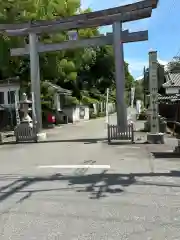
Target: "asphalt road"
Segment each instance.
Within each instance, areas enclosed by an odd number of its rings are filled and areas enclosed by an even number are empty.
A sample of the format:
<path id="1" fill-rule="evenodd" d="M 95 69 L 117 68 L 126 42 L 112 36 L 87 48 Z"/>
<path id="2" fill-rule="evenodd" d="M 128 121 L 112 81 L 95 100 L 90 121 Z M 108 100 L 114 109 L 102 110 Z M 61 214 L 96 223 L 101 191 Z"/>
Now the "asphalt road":
<path id="1" fill-rule="evenodd" d="M 0 239 L 5 240 L 11 239 L 16 240 L 42 240 L 60 240 L 90 239 L 97 240 L 118 240 L 122 239 L 135 240 L 151 240 L 169 240 L 180 239 L 180 188 L 179 159 L 167 159 L 163 158 L 153 159 L 147 147 L 141 144 L 133 145 L 128 144 L 108 146 L 104 138 L 106 136 L 105 119 L 99 119 L 62 128 L 48 131 L 49 142 L 45 143 L 31 144 L 5 145 L 0 147 Z M 71 165 L 110 165 L 110 170 L 105 166 L 100 169 L 76 169 Z M 56 165 L 68 165 L 73 167 L 66 169 Z"/>

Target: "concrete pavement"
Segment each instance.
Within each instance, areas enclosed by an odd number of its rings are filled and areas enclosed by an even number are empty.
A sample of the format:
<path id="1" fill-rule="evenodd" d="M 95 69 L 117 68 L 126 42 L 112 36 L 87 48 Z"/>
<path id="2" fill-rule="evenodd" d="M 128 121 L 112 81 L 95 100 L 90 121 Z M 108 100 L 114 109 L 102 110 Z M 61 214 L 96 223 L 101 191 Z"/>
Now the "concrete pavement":
<path id="1" fill-rule="evenodd" d="M 53 240 L 97 239 L 108 240 L 124 239 L 133 240 L 147 239 L 160 240 L 168 239 L 169 240 L 180 239 L 180 174 L 179 170 L 180 164 L 178 158 L 167 157 L 174 140 L 168 139 L 164 146 L 156 145 L 134 144 L 108 145 L 104 139 L 106 136 L 105 119 L 100 119 L 65 127 L 48 133 L 50 143 L 8 145 L 0 146 L 0 160 L 1 164 L 0 173 L 0 239 L 5 240 L 9 239 L 18 240 L 24 239 Z M 51 168 L 52 165 L 77 165 L 75 164 L 104 165 L 110 165 L 110 169 L 73 169 Z M 156 154 L 155 159 L 152 154 L 153 151 L 158 152 L 162 151 L 166 152 L 163 156 Z M 50 166 L 45 169 L 41 166 Z"/>

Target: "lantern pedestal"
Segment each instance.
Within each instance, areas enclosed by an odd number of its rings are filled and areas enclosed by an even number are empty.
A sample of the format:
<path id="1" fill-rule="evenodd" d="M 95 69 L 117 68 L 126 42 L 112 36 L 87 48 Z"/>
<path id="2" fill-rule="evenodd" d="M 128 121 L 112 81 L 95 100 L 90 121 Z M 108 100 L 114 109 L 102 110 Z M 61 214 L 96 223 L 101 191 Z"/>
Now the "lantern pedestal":
<path id="1" fill-rule="evenodd" d="M 177 136 L 178 145 L 175 147 L 174 152 L 175 153 L 180 154 L 180 135 Z"/>
<path id="2" fill-rule="evenodd" d="M 41 133 L 37 133 L 37 142 L 45 141 L 47 137 L 47 136 L 46 132 L 39 132 Z"/>
<path id="3" fill-rule="evenodd" d="M 147 133 L 147 142 L 151 144 L 164 144 L 164 134 L 162 133 Z"/>

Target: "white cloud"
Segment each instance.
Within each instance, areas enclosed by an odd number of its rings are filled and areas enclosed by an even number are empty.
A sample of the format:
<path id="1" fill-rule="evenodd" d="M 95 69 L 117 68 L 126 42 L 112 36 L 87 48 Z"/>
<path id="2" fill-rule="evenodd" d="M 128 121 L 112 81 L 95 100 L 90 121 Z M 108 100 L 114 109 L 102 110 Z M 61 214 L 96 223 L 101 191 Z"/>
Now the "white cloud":
<path id="1" fill-rule="evenodd" d="M 134 80 L 138 81 L 143 79 L 145 77 L 142 75 L 138 77 Z"/>
<path id="2" fill-rule="evenodd" d="M 163 61 L 165 60 L 158 59 L 158 61 L 161 65 L 165 65 L 164 66 L 168 64 L 168 61 Z"/>
<path id="3" fill-rule="evenodd" d="M 142 75 L 144 67 L 146 67 L 147 68 L 149 64 L 148 61 L 141 60 L 137 59 L 124 59 L 128 62 L 129 66 L 129 69 L 130 73 L 134 76 L 136 80 L 140 80 L 141 77 L 142 79 Z M 165 69 L 167 68 L 168 61 L 162 60 L 163 59 L 158 59 L 158 62 L 163 65 L 164 65 Z"/>
<path id="4" fill-rule="evenodd" d="M 148 62 L 146 61 L 135 59 L 124 59 L 128 62 L 129 66 L 129 70 L 131 73 L 136 72 L 143 72 L 143 68 L 148 66 Z"/>

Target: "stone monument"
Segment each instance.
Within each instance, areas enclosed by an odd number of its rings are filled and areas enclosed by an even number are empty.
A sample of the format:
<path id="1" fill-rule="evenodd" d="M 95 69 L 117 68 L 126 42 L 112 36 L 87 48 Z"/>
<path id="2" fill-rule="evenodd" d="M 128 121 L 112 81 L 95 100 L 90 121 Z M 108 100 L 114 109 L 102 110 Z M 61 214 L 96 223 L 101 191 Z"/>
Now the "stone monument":
<path id="1" fill-rule="evenodd" d="M 21 124 L 23 124 L 24 123 L 29 125 L 29 127 L 33 128 L 33 121 L 29 114 L 29 113 L 32 109 L 31 110 L 32 102 L 32 101 L 27 99 L 27 97 L 26 93 L 23 93 L 23 96 L 21 101 L 20 102 L 20 111 L 23 112 L 23 116 L 21 120 Z"/>
<path id="2" fill-rule="evenodd" d="M 158 109 L 158 105 L 157 101 L 158 93 L 158 85 L 157 66 L 157 52 L 155 51 L 150 51 L 149 54 L 149 82 L 150 100 L 150 109 L 149 107 L 150 113 L 150 131 L 147 135 L 147 142 L 153 144 L 159 143 L 163 144 L 164 142 L 164 134 L 159 132 L 159 128 Z"/>

